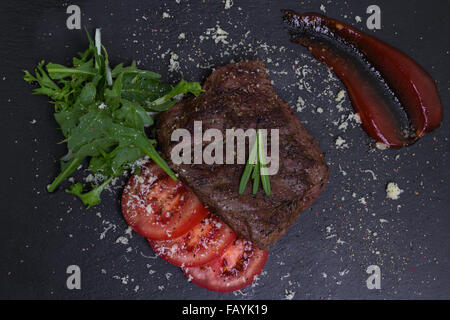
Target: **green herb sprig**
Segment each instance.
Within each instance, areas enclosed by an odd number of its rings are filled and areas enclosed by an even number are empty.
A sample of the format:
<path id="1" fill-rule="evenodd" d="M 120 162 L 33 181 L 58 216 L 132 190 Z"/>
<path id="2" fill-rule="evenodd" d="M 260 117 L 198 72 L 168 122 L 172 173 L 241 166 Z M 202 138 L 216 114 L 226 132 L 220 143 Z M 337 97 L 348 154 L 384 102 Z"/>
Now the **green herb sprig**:
<path id="1" fill-rule="evenodd" d="M 55 111 L 54 116 L 61 129 L 68 147 L 68 154 L 61 159 L 61 172 L 47 188 L 52 193 L 63 181 L 71 176 L 87 158 L 89 162 L 88 169 L 94 174 L 101 174 L 104 178 L 102 183 L 92 186 L 91 190 L 84 192 L 81 183 L 75 183 L 66 191 L 79 197 L 88 208 L 101 202 L 100 194 L 115 177 L 121 176 L 125 170 L 133 168 L 137 160 L 148 156 L 176 181 L 176 176 L 156 150 L 156 140 L 146 136 L 145 128 L 153 125 L 155 114 L 168 109 L 177 102 L 177 96 L 187 93 L 198 95 L 203 91 L 198 82 L 188 82 L 183 79 L 174 87 L 160 82 L 160 75 L 151 71 L 138 69 L 134 61 L 128 67 L 121 63 L 111 70 L 107 52 L 100 39 L 100 30 L 97 28 L 94 42 L 88 33 L 89 46 L 87 50 L 73 58 L 71 67 L 42 61 L 38 64 L 34 75 L 24 70 L 24 80 L 30 83 L 38 83 L 39 87 L 33 90 L 33 94 L 47 95 L 50 99 Z"/>
<path id="2" fill-rule="evenodd" d="M 251 149 L 243 174 L 242 174 L 239 186 L 239 194 L 243 194 L 250 179 L 250 176 L 253 180 L 252 194 L 256 194 L 258 190 L 260 182 L 261 182 L 264 191 L 267 196 L 270 196 L 271 190 L 270 181 L 269 176 L 267 172 L 267 164 L 264 153 L 264 147 L 263 143 L 262 134 L 260 130 L 257 131 L 256 139 Z"/>

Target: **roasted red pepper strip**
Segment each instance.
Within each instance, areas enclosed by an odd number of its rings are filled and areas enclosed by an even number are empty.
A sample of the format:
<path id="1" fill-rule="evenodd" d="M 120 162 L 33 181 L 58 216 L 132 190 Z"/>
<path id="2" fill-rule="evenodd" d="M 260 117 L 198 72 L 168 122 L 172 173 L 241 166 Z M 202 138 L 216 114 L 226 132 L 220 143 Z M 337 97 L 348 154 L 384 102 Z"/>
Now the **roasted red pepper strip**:
<path id="1" fill-rule="evenodd" d="M 292 40 L 307 47 L 316 58 L 330 66 L 335 73 L 346 87 L 354 108 L 360 117 L 363 128 L 372 138 L 391 147 L 398 147 L 410 144 L 414 142 L 414 138 L 405 137 L 401 129 L 401 124 L 393 113 L 382 96 L 376 89 L 364 70 L 358 67 L 352 57 L 344 55 L 326 42 L 304 36 L 297 36 Z"/>
<path id="2" fill-rule="evenodd" d="M 436 86 L 429 74 L 410 58 L 403 53 L 375 38 L 365 34 L 354 28 L 338 21 L 319 14 L 312 13 L 300 14 L 284 9 L 284 19 L 295 29 L 292 33 L 292 41 L 299 43 L 309 48 L 315 57 L 327 64 L 343 82 L 347 89 L 354 108 L 360 115 L 364 129 L 373 138 L 392 147 L 399 147 L 411 144 L 424 134 L 438 127 L 442 119 L 442 107 Z M 376 92 L 360 71 L 355 68 L 351 61 L 330 48 L 326 43 L 313 35 L 320 34 L 341 40 L 356 47 L 379 72 L 400 101 L 408 116 L 415 133 L 413 137 L 408 138 L 403 135 L 395 117 L 377 96 Z"/>

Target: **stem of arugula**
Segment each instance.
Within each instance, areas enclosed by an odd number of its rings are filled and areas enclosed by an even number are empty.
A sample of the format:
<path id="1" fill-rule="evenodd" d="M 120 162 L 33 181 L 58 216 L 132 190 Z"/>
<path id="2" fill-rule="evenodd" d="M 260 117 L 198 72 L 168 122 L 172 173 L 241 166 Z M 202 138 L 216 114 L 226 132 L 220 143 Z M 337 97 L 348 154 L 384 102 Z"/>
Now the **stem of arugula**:
<path id="1" fill-rule="evenodd" d="M 144 147 L 141 148 L 144 153 L 146 154 L 159 166 L 174 180 L 177 181 L 178 179 L 175 174 L 168 165 L 165 161 L 154 148 L 151 144 L 148 148 Z"/>
<path id="2" fill-rule="evenodd" d="M 84 158 L 73 157 L 75 158 L 72 158 L 67 166 L 64 171 L 61 172 L 47 188 L 48 191 L 51 192 L 55 191 L 56 189 L 62 181 L 69 177 L 79 166 L 79 165 L 83 162 Z"/>

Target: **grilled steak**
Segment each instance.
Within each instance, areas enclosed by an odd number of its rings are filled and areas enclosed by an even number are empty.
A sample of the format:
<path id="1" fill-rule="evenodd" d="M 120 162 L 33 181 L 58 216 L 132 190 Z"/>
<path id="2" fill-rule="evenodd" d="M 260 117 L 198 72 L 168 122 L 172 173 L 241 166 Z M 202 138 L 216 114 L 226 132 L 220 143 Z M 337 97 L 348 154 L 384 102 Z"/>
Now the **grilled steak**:
<path id="1" fill-rule="evenodd" d="M 277 96 L 272 86 L 263 62 L 259 61 L 243 61 L 218 68 L 208 77 L 203 87 L 207 91 L 196 98 L 184 99 L 167 111 L 160 114 L 157 121 L 158 138 L 163 156 L 182 181 L 191 188 L 203 203 L 215 214 L 219 216 L 239 235 L 251 241 L 264 250 L 281 237 L 302 211 L 316 199 L 328 181 L 329 170 L 316 141 L 304 128 L 290 107 Z M 187 129 L 193 137 L 194 121 L 202 121 L 202 129 L 216 128 L 220 130 L 225 138 L 225 129 L 240 128 L 245 130 L 249 128 L 279 129 L 279 140 L 280 160 L 278 173 L 270 177 L 272 193 L 267 197 L 261 188 L 255 196 L 251 192 L 251 180 L 244 194 L 239 195 L 238 188 L 245 164 L 174 164 L 171 160 L 171 150 L 179 142 L 171 142 L 171 135 L 174 130 L 180 128 Z"/>

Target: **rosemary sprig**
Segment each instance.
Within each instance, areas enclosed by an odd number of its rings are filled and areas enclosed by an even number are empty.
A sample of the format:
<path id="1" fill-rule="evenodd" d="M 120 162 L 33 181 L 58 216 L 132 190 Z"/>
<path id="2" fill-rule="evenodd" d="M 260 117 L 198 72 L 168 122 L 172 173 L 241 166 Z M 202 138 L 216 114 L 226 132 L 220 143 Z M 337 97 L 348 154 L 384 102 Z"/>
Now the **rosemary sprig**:
<path id="1" fill-rule="evenodd" d="M 258 161 L 260 169 L 261 183 L 264 190 L 267 196 L 270 196 L 271 190 L 270 182 L 268 173 L 267 172 L 267 162 L 264 153 L 264 147 L 262 141 L 261 131 L 259 129 L 258 131 L 258 136 L 257 134 L 258 142 Z"/>
<path id="2" fill-rule="evenodd" d="M 243 173 L 241 177 L 241 180 L 239 186 L 239 194 L 242 194 L 245 190 L 247 184 L 249 180 L 255 165 L 257 161 L 257 140 L 255 140 L 255 142 L 251 149 L 250 154 L 248 159 Z"/>
<path id="3" fill-rule="evenodd" d="M 259 162 L 257 162 L 254 168 L 253 175 L 252 173 L 253 182 L 253 186 L 252 193 L 255 194 L 257 193 L 259 187 L 260 181 L 260 166 Z"/>
<path id="4" fill-rule="evenodd" d="M 247 184 L 251 177 L 253 180 L 253 184 L 252 193 L 256 194 L 258 190 L 260 182 L 260 180 L 264 191 L 267 196 L 270 196 L 271 190 L 269 177 L 267 173 L 267 166 L 266 160 L 264 154 L 264 147 L 262 138 L 262 134 L 260 130 L 258 130 L 256 139 L 253 145 L 243 173 L 240 180 L 239 189 L 239 194 L 243 194 L 247 185 Z"/>

